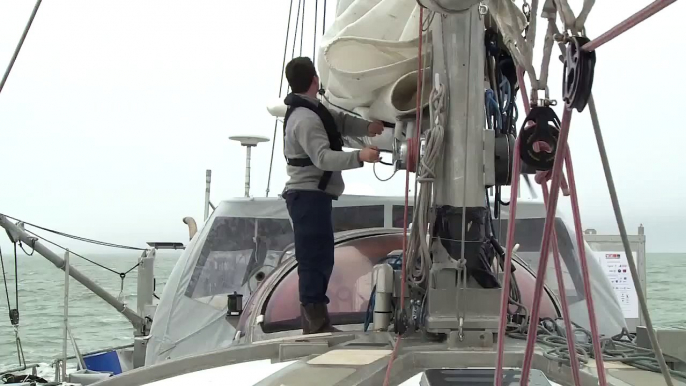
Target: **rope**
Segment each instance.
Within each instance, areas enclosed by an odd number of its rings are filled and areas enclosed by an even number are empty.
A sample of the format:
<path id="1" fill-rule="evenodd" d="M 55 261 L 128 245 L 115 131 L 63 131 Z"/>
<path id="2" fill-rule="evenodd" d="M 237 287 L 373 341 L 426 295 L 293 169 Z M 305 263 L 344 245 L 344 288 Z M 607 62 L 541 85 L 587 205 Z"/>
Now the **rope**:
<path id="1" fill-rule="evenodd" d="M 408 226 L 409 192 L 410 183 L 409 178 L 409 168 L 406 168 L 405 195 L 405 202 L 403 224 L 403 255 L 401 273 L 400 310 L 404 311 L 407 277 L 407 262 L 408 240 L 407 234 Z M 423 8 L 419 8 L 419 21 L 418 25 L 419 31 L 418 60 L 418 74 L 416 91 L 418 96 L 416 99 L 416 110 L 417 114 L 416 125 L 416 137 L 418 143 L 421 131 L 420 122 L 421 100 L 421 95 L 423 76 L 422 51 L 423 45 L 423 35 L 422 31 L 423 15 Z M 388 386 L 390 382 L 392 367 L 400 347 L 401 343 L 402 335 L 399 334 L 394 348 L 389 359 L 383 385 Z"/>
<path id="2" fill-rule="evenodd" d="M 14 263 L 15 285 L 15 307 L 12 309 L 10 298 L 9 291 L 5 269 L 4 260 L 1 249 L 0 250 L 0 268 L 2 271 L 4 288 L 5 290 L 7 306 L 10 322 L 13 328 L 15 337 L 15 342 L 17 350 L 17 355 L 19 366 L 22 367 L 22 370 L 26 368 L 26 364 L 24 355 L 23 348 L 19 334 L 19 293 L 18 284 L 19 280 L 18 273 L 18 259 L 16 247 L 16 242 L 14 245 Z"/>
<path id="3" fill-rule="evenodd" d="M 409 280 L 417 286 L 425 282 L 430 266 L 431 253 L 429 244 L 427 240 L 427 224 L 431 224 L 430 216 L 433 192 L 433 185 L 436 175 L 435 170 L 443 152 L 443 142 L 446 117 L 445 106 L 445 87 L 437 79 L 430 98 L 430 114 L 434 119 L 431 127 L 425 134 L 425 155 L 421 158 L 416 180 L 421 185 L 413 214 L 413 226 L 411 230 L 408 251 L 408 258 L 412 255 L 411 262 L 406 268 Z"/>
<path id="4" fill-rule="evenodd" d="M 124 272 L 119 272 L 115 270 L 96 262 L 81 255 L 60 245 L 45 238 L 31 231 L 26 230 L 26 232 L 52 245 L 65 251 L 69 251 L 71 254 L 76 256 L 84 260 L 101 268 L 116 274 L 121 278 L 124 279 L 126 275 L 139 266 L 140 263 L 138 263 L 126 271 Z"/>
<path id="5" fill-rule="evenodd" d="M 96 245 L 114 248 L 130 250 L 143 251 L 147 250 L 145 248 L 141 248 L 112 243 L 77 236 L 54 230 L 30 223 L 11 216 L 0 213 L 0 215 L 8 218 L 47 232 L 55 234 L 64 237 L 87 243 L 90 243 Z M 26 253 L 28 255 L 32 255 L 33 251 L 30 253 L 32 254 Z"/>
<path id="6" fill-rule="evenodd" d="M 631 256 L 631 247 L 629 242 L 625 225 L 619 204 L 618 197 L 611 170 L 601 131 L 597 112 L 593 96 L 589 96 L 589 109 L 603 168 L 620 234 L 625 251 L 627 256 Z M 655 350 L 658 363 L 667 385 L 673 385 L 669 369 L 667 365 L 657 339 L 642 287 L 638 278 L 638 273 L 633 259 L 628 259 L 630 270 L 636 286 L 636 290 L 642 314 L 645 318 L 648 336 L 652 346 Z M 659 0 L 637 13 L 645 15 L 643 20 L 670 4 L 658 4 L 663 6 L 659 9 L 653 8 Z M 558 46 L 562 54 L 565 55 L 565 47 L 561 42 Z M 619 24 L 621 25 L 633 18 L 629 18 L 624 22 Z M 635 23 L 638 24 L 641 20 L 636 19 Z M 598 38 L 589 43 L 597 42 Z M 582 49 L 588 49 L 586 44 Z M 609 32 L 602 35 L 606 36 Z M 634 26 L 629 26 L 628 29 Z"/>
<path id="7" fill-rule="evenodd" d="M 555 19 L 554 14 L 548 21 L 548 25 L 546 34 L 544 42 L 543 55 L 541 66 L 541 71 L 538 83 L 539 88 L 547 89 L 549 66 L 552 53 L 552 49 L 554 42 L 554 35 L 557 28 L 555 23 Z M 526 110 L 528 114 L 528 110 Z"/>
<path id="8" fill-rule="evenodd" d="M 12 310 L 10 298 L 5 269 L 4 260 L 1 249 L 0 250 L 0 269 L 2 269 L 4 287 L 5 291 L 8 310 Z M 15 294 L 16 298 L 15 300 L 18 309 L 18 282 L 17 269 L 17 265 L 16 252 L 15 254 Z"/>
<path id="9" fill-rule="evenodd" d="M 0 83 L 0 93 L 1 93 L 12 69 L 15 62 L 26 38 L 34 19 L 41 4 L 42 0 L 37 0 L 31 15 L 26 25 L 22 35 L 16 47 L 13 55 L 11 59 Z"/>
<path id="10" fill-rule="evenodd" d="M 285 72 L 287 50 L 290 28 L 293 4 L 293 0 L 290 0 L 289 12 L 288 17 L 286 36 L 284 44 L 281 75 L 279 86 L 279 99 L 282 95 Z M 276 138 L 279 120 L 276 117 L 275 121 L 272 141 L 272 145 L 269 169 L 267 187 L 265 196 L 269 197 L 271 179 L 273 166 L 275 148 L 276 144 Z"/>
<path id="11" fill-rule="evenodd" d="M 305 10 L 306 0 L 302 0 L 302 14 L 301 25 L 300 44 L 299 55 L 302 56 L 303 52 L 303 46 L 304 28 L 305 14 Z"/>
<path id="12" fill-rule="evenodd" d="M 575 225 L 575 234 L 577 234 L 577 242 L 584 280 L 584 287 L 586 295 L 590 323 L 593 336 L 598 337 L 594 341 L 596 352 L 600 352 L 600 346 L 599 335 L 592 298 L 590 286 L 590 277 L 586 260 L 582 229 L 580 219 L 578 202 L 576 199 L 576 190 L 572 194 L 572 205 L 574 213 Z M 556 232 L 553 226 L 551 235 L 551 239 L 558 291 L 561 294 L 560 299 L 566 331 L 572 331 L 571 321 L 567 299 L 565 295 L 564 277 L 563 277 Z M 574 381 L 576 385 L 580 385 L 580 369 L 578 357 L 574 356 L 570 361 Z M 545 206 L 549 209 L 549 196 L 547 182 L 542 179 L 541 184 Z M 567 349 L 569 353 L 576 352 L 574 339 L 567 340 Z M 567 146 L 566 151 L 565 163 L 569 166 L 571 161 L 571 157 Z M 602 361 L 602 357 L 597 359 L 599 372 L 604 372 L 604 367 Z M 526 101 L 525 105 L 530 106 L 527 99 L 525 92 L 521 97 Z M 549 24 L 549 33 L 552 29 L 556 29 L 554 25 Z M 534 302 L 534 308 L 538 307 L 540 300 Z M 537 275 L 537 280 L 544 281 L 544 277 L 540 279 Z M 604 384 L 601 378 L 600 385 Z M 543 243 L 546 243 L 544 232 L 544 239 Z M 529 108 L 525 111 L 529 114 Z M 553 213 L 556 208 L 552 207 Z M 552 41 L 549 47 L 552 48 Z M 541 269 L 538 270 L 540 275 Z M 569 179 L 573 179 L 573 175 Z"/>
<path id="13" fill-rule="evenodd" d="M 553 224 L 562 176 L 562 160 L 571 160 L 566 143 L 571 119 L 571 110 L 564 109 L 562 126 L 558 140 L 558 147 L 552 172 L 551 195 L 547 191 L 547 183 L 543 181 L 543 191 L 544 199 L 547 210 L 540 257 L 531 319 L 538 320 L 540 308 L 540 298 L 543 288 L 551 237 L 554 256 L 554 260 L 564 318 L 569 330 L 570 324 L 567 300 L 564 294 L 564 285 L 557 247 L 556 234 L 553 228 Z M 581 263 L 592 335 L 596 352 L 600 352 L 600 340 L 590 286 L 590 277 L 586 260 L 578 203 L 576 199 L 576 191 L 572 191 L 572 204 L 575 220 L 575 230 Z M 527 382 L 532 363 L 534 346 L 537 332 L 534 326 L 530 326 L 522 372 L 522 379 Z M 602 357 L 596 358 L 598 373 L 599 384 L 603 386 L 607 384 Z M 576 384 L 579 384 L 579 364 L 575 357 L 571 362 L 573 376 Z M 570 341 L 568 348 L 569 352 L 575 351 L 574 342 Z M 510 221 L 507 228 L 514 227 L 515 222 Z M 524 93 L 521 97 L 528 98 Z M 517 200 L 515 195 L 511 200 Z M 530 105 L 527 100 L 526 105 Z"/>
<path id="14" fill-rule="evenodd" d="M 19 293 L 18 284 L 19 280 L 18 273 L 18 257 L 17 253 L 16 244 L 14 244 L 14 263 L 15 285 L 15 309 L 19 310 Z M 9 302 L 8 305 L 9 307 Z"/>
<path id="15" fill-rule="evenodd" d="M 322 31 L 322 36 L 325 34 L 326 30 L 326 22 L 327 4 L 327 0 L 324 0 L 323 14 Z"/>
<path id="16" fill-rule="evenodd" d="M 555 266 L 556 280 L 558 284 L 558 289 L 559 297 L 562 308 L 563 318 L 565 326 L 565 331 L 573 331 L 572 326 L 571 318 L 569 314 L 569 308 L 565 289 L 564 280 L 560 259 L 560 255 L 556 232 L 553 228 L 552 239 L 553 258 Z M 579 359 L 576 355 L 570 358 L 573 379 L 575 385 L 581 385 Z M 541 185 L 543 194 L 544 204 L 547 209 L 548 201 L 548 191 L 547 182 L 543 181 Z M 577 352 L 574 339 L 567 339 L 567 345 L 568 353 Z M 596 324 L 594 317 L 591 321 L 592 325 Z M 579 249 L 583 249 L 583 243 L 579 248 Z"/>
<path id="17" fill-rule="evenodd" d="M 527 49 L 526 54 L 529 58 L 533 58 L 533 51 L 535 44 L 537 26 L 538 4 L 538 0 L 532 0 L 531 4 L 529 8 L 529 23 L 528 28 L 526 32 L 525 38 L 526 46 L 523 48 Z"/>
<path id="18" fill-rule="evenodd" d="M 569 365 L 570 358 L 567 340 L 567 336 L 573 336 L 576 342 L 575 357 L 582 363 L 588 363 L 590 359 L 602 358 L 603 362 L 617 362 L 636 367 L 636 368 L 653 372 L 661 372 L 654 350 L 639 347 L 633 342 L 633 338 L 626 329 L 614 336 L 600 338 L 602 355 L 597 355 L 591 340 L 592 333 L 580 326 L 574 324 L 571 330 L 562 330 L 559 326 L 560 319 L 553 320 L 548 318 L 542 318 L 537 327 L 537 342 L 551 348 L 543 353 L 544 357 L 552 361 Z M 525 332 L 528 326 L 523 325 L 512 325 L 512 331 L 507 331 L 507 336 L 516 339 L 526 340 L 527 336 Z M 686 379 L 686 372 L 670 370 L 669 374 Z M 572 330 L 571 334 L 564 333 Z"/>
<path id="19" fill-rule="evenodd" d="M 619 204 L 618 197 L 612 174 L 599 123 L 599 121 L 593 96 L 589 97 L 589 108 L 595 135 L 606 180 L 622 241 L 627 256 L 632 256 L 630 243 L 629 242 L 625 225 Z M 633 259 L 629 258 L 628 263 L 634 282 L 642 314 L 644 316 L 647 330 L 652 347 L 654 347 L 658 363 L 667 385 L 671 386 L 673 383 L 670 376 L 672 373 L 668 368 L 657 339 L 642 287 L 639 280 L 636 265 Z"/>
<path id="20" fill-rule="evenodd" d="M 515 142 L 513 158 L 512 177 L 509 212 L 509 218 L 507 230 L 506 252 L 503 265 L 504 276 L 502 286 L 502 288 L 508 288 L 512 279 L 512 255 L 514 250 L 515 240 L 514 234 L 515 230 L 514 225 L 516 221 L 511 221 L 516 218 L 521 167 L 520 147 L 519 142 L 520 138 L 518 137 Z M 495 386 L 502 386 L 503 382 L 503 375 L 505 336 L 507 323 L 508 307 L 509 300 L 507 292 L 503 290 L 501 298 L 499 328 L 498 332 L 495 382 Z M 523 71 L 518 67 L 518 78 L 522 92 L 522 96 L 526 95 L 526 89 L 523 81 Z M 524 98 L 524 106 L 528 108 L 528 99 Z"/>
<path id="21" fill-rule="evenodd" d="M 314 24 L 313 39 L 313 49 L 312 60 L 314 65 L 315 63 L 315 67 L 316 69 L 317 39 L 317 34 L 318 8 L 318 4 L 319 0 L 315 0 Z"/>
<path id="22" fill-rule="evenodd" d="M 582 47 L 583 50 L 588 51 L 592 51 L 615 38 L 623 33 L 639 24 L 676 1 L 677 0 L 657 0 L 611 29 Z"/>
<path id="23" fill-rule="evenodd" d="M 583 236 L 583 231 L 580 214 L 580 207 L 576 187 L 571 155 L 568 145 L 564 145 L 567 146 L 565 157 L 565 164 L 566 168 L 570 193 L 571 204 L 573 215 L 580 262 L 584 281 L 584 289 L 589 316 L 592 335 L 594 338 L 594 347 L 597 352 L 601 350 L 600 336 L 592 293 L 590 275 Z M 602 355 L 596 359 L 598 370 L 603 372 L 604 379 L 604 368 Z"/>
<path id="24" fill-rule="evenodd" d="M 413 197 L 413 223 L 419 223 L 415 220 L 416 212 L 414 211 L 418 207 L 419 191 L 419 180 L 416 173 L 415 175 Z M 426 19 L 422 21 L 422 34 L 428 31 L 433 22 L 436 12 L 430 11 L 426 18 Z M 419 155 L 420 144 L 418 142 L 416 156 L 415 171 L 419 171 L 421 167 L 421 158 Z M 422 80 L 421 87 L 420 98 L 423 98 L 425 88 L 425 84 Z M 423 122 L 423 108 L 418 111 L 419 117 L 419 122 Z M 423 49 L 420 55 L 427 56 L 427 46 L 423 46 Z M 421 100 L 419 106 L 423 106 L 423 100 Z M 429 227 L 431 227 L 431 222 L 429 222 Z M 421 35 L 423 40 L 423 35 Z"/>

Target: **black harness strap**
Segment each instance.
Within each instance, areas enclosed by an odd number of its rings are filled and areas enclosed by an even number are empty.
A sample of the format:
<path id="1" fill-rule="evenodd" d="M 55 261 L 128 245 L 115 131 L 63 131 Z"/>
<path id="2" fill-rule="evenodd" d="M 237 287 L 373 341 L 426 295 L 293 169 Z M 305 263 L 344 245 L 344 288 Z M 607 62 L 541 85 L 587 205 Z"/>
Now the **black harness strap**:
<path id="1" fill-rule="evenodd" d="M 284 155 L 289 166 L 302 167 L 311 166 L 315 165 L 309 157 L 297 158 L 289 158 L 285 156 L 285 148 L 286 128 L 288 120 L 290 116 L 296 108 L 301 107 L 306 108 L 314 112 L 322 122 L 326 132 L 330 145 L 330 149 L 334 151 L 342 151 L 343 145 L 343 140 L 337 128 L 334 118 L 325 106 L 320 103 L 316 105 L 295 94 L 289 94 L 284 101 L 288 108 L 284 118 L 283 130 L 284 138 Z M 317 187 L 323 191 L 326 189 L 333 173 L 330 171 L 324 171 Z"/>

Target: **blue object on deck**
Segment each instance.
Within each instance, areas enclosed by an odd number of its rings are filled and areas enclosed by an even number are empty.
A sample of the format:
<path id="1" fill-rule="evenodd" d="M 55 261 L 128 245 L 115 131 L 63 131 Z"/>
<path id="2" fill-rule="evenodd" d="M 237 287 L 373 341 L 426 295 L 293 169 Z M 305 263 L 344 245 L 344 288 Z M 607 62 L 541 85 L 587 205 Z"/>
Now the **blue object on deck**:
<path id="1" fill-rule="evenodd" d="M 101 353 L 83 357 L 87 370 L 110 372 L 116 375 L 121 374 L 122 372 L 121 366 L 118 354 L 116 351 L 108 351 L 110 352 Z"/>

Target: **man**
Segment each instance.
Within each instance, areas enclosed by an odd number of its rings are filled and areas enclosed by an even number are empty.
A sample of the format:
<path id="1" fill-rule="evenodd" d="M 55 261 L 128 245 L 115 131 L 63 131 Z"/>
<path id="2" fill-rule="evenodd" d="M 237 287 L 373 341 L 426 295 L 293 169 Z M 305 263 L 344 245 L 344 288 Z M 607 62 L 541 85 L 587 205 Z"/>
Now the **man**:
<path id="1" fill-rule="evenodd" d="M 293 225 L 299 280 L 299 293 L 303 333 L 307 334 L 338 331 L 331 325 L 327 307 L 329 301 L 326 294 L 334 263 L 334 245 L 332 211 L 332 202 L 344 192 L 344 186 L 341 171 L 363 167 L 363 162 L 372 163 L 379 161 L 379 150 L 373 147 L 351 152 L 343 152 L 341 135 L 364 136 L 376 136 L 384 130 L 381 122 L 371 122 L 342 113 L 328 110 L 317 98 L 320 86 L 315 67 L 308 57 L 297 57 L 286 65 L 286 77 L 292 91 L 284 101 L 288 108 L 284 121 L 284 152 L 287 162 L 287 172 L 290 178 L 283 193 Z"/>

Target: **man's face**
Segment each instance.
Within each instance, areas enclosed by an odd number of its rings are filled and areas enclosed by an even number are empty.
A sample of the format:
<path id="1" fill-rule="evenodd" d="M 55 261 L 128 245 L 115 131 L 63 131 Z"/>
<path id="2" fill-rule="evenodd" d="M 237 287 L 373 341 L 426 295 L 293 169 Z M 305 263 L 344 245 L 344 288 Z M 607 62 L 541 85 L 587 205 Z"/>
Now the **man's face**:
<path id="1" fill-rule="evenodd" d="M 317 91 L 320 87 L 319 80 L 318 76 L 315 75 L 313 79 L 313 85 Z"/>

